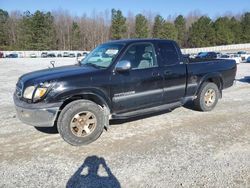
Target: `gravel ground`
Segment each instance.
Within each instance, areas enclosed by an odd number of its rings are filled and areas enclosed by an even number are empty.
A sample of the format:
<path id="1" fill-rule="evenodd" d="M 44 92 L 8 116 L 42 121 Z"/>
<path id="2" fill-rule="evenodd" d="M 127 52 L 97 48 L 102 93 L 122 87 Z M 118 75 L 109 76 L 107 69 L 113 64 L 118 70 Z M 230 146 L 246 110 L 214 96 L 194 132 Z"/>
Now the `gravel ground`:
<path id="1" fill-rule="evenodd" d="M 16 82 L 19 76 L 30 71 L 48 67 L 50 59 L 35 59 L 0 59 L 0 165 L 0 187 L 135 187 L 250 187 L 250 125 L 249 121 L 250 113 L 250 78 L 250 64 L 238 64 L 237 81 L 234 86 L 224 91 L 223 98 L 212 112 L 197 112 L 184 107 L 176 109 L 170 113 L 160 114 L 142 119 L 121 123 L 113 122 L 109 130 L 103 134 L 97 141 L 89 145 L 81 147 L 73 147 L 64 142 L 53 129 L 38 130 L 22 123 L 16 117 L 12 97 Z M 56 60 L 56 66 L 75 63 L 75 59 L 64 58 Z"/>

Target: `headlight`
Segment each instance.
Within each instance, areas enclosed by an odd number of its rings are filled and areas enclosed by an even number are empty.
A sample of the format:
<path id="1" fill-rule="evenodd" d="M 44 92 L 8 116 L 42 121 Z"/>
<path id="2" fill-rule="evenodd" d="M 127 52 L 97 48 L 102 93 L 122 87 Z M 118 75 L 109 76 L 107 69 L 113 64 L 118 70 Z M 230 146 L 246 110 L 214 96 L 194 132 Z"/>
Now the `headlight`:
<path id="1" fill-rule="evenodd" d="M 24 98 L 36 101 L 42 98 L 46 93 L 50 85 L 46 83 L 44 84 L 42 84 L 36 87 L 34 86 L 30 86 L 25 89 L 24 92 L 23 96 Z"/>
<path id="2" fill-rule="evenodd" d="M 42 98 L 45 94 L 47 90 L 47 88 L 37 88 L 34 96 L 34 100 L 38 100 Z"/>
<path id="3" fill-rule="evenodd" d="M 23 97 L 27 99 L 32 99 L 33 93 L 35 89 L 35 86 L 30 86 L 26 88 L 24 92 Z"/>

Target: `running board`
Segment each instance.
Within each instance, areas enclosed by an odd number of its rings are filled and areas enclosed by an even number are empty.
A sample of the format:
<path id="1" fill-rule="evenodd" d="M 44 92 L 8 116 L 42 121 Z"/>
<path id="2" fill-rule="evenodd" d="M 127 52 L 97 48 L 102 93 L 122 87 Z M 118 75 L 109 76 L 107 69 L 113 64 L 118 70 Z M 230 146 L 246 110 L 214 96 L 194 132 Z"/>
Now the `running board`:
<path id="1" fill-rule="evenodd" d="M 175 102 L 175 103 L 160 105 L 161 106 L 152 107 L 144 109 L 140 109 L 135 111 L 129 112 L 118 114 L 113 114 L 111 118 L 112 119 L 126 119 L 139 116 L 146 115 L 161 111 L 166 110 L 170 110 L 181 106 L 184 104 L 181 102 Z"/>

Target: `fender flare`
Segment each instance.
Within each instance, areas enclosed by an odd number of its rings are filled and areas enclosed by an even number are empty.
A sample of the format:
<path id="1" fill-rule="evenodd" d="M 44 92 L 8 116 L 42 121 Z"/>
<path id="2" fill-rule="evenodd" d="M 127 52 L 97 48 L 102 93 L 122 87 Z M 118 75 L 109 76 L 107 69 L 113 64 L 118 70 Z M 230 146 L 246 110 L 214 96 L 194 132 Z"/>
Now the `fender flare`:
<path id="1" fill-rule="evenodd" d="M 105 117 L 105 121 L 104 123 L 106 128 L 110 127 L 109 126 L 109 116 L 111 112 L 111 102 L 106 93 L 105 95 L 105 92 L 99 89 L 95 88 L 78 88 L 72 89 L 72 88 L 66 91 L 65 90 L 55 96 L 55 100 L 63 102 L 63 103 L 60 108 L 61 111 L 66 105 L 75 100 L 82 99 L 84 99 L 92 101 L 96 103 L 100 106 L 102 107 Z"/>
<path id="2" fill-rule="evenodd" d="M 215 83 L 218 87 L 221 95 L 222 96 L 223 83 L 224 85 L 221 73 L 217 72 L 213 72 L 215 73 L 210 73 L 205 75 L 200 79 L 198 84 L 198 88 L 195 94 L 196 96 L 200 90 L 203 83 L 207 81 Z"/>

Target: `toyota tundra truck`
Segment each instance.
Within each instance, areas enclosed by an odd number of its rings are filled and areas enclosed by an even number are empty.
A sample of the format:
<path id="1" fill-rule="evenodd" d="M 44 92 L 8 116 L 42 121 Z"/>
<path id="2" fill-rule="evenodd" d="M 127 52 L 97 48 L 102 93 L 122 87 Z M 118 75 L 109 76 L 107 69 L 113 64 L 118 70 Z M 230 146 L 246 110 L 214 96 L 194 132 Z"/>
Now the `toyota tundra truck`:
<path id="1" fill-rule="evenodd" d="M 216 105 L 218 101 L 222 96 L 222 90 L 233 85 L 235 78 L 237 66 L 234 60 L 224 59 L 190 59 L 186 56 L 182 55 L 180 48 L 175 41 L 156 39 L 132 39 L 128 40 L 120 40 L 107 42 L 98 46 L 83 60 L 75 65 L 52 68 L 33 72 L 25 74 L 19 78 L 14 95 L 14 101 L 18 118 L 24 123 L 38 127 L 51 127 L 56 126 L 61 137 L 67 142 L 72 145 L 79 145 L 88 144 L 96 140 L 109 125 L 109 120 L 114 119 L 124 119 L 139 116 L 139 117 L 161 111 L 170 110 L 185 105 L 188 101 L 192 101 L 194 108 L 201 111 L 211 111 Z"/>

